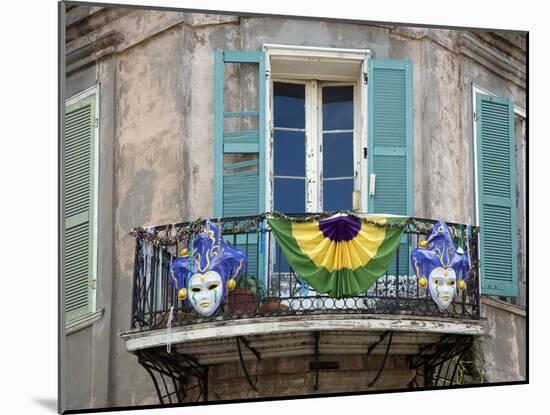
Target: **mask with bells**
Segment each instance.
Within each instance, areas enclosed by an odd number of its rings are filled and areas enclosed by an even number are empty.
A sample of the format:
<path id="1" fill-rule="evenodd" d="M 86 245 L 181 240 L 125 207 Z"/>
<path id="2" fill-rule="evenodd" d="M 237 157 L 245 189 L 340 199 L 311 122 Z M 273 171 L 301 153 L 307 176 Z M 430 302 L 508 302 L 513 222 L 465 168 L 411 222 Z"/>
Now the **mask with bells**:
<path id="1" fill-rule="evenodd" d="M 218 228 L 215 224 L 206 221 L 201 232 L 195 235 L 192 253 L 184 248 L 179 252 L 180 256 L 173 261 L 170 270 L 170 279 L 174 287 L 178 292 L 178 298 L 183 301 L 187 301 L 200 315 L 209 316 L 214 314 L 224 299 L 227 292 L 235 288 L 236 282 L 246 269 L 247 258 L 244 253 L 228 244 L 222 239 Z"/>
<path id="2" fill-rule="evenodd" d="M 429 237 L 420 246 L 411 253 L 411 264 L 416 272 L 419 283 L 423 288 L 427 285 L 431 296 L 440 309 L 447 309 L 452 302 L 458 291 L 466 288 L 466 282 L 470 276 L 470 257 L 461 248 L 457 248 L 453 241 L 447 225 L 442 220 L 435 224 Z"/>

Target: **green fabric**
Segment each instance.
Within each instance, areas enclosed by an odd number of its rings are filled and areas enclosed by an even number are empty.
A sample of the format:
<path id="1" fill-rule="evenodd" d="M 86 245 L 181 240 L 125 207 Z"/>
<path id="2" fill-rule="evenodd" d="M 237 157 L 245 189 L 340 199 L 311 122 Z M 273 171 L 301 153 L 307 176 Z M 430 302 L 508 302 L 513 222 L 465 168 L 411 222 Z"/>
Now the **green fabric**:
<path id="1" fill-rule="evenodd" d="M 319 293 L 327 294 L 332 297 L 339 298 L 353 296 L 365 293 L 376 280 L 385 273 L 393 260 L 406 226 L 407 217 L 389 217 L 385 219 L 388 226 L 363 225 L 362 230 L 369 229 L 373 232 L 384 232 L 385 236 L 374 257 L 354 269 L 346 267 L 330 272 L 326 267 L 316 265 L 310 257 L 307 252 L 303 252 L 294 235 L 291 220 L 276 218 L 268 218 L 267 220 L 285 257 L 294 271 Z"/>

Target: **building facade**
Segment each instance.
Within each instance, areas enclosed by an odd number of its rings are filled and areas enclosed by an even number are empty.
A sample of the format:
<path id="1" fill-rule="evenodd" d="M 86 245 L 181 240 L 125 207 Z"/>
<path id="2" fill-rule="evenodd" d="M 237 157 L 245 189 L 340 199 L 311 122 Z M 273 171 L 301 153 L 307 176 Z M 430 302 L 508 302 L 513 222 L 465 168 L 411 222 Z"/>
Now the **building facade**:
<path id="1" fill-rule="evenodd" d="M 65 81 L 63 266 L 66 328 L 64 339 L 64 409 L 77 409 L 182 402 L 361 391 L 441 385 L 467 367 L 466 383 L 526 381 L 526 51 L 527 33 L 508 31 L 469 31 L 367 23 L 260 16 L 246 16 L 73 5 L 67 3 L 65 17 Z M 443 219 L 461 233 L 469 223 L 480 230 L 471 246 L 477 249 L 476 278 L 462 304 L 456 298 L 452 313 L 405 306 L 398 288 L 414 277 L 407 255 L 428 232 L 417 227 L 402 242 L 396 264 L 384 277 L 385 291 L 374 303 L 337 304 L 305 305 L 304 295 L 287 295 L 284 312 L 261 312 L 259 299 L 250 312 L 203 319 L 176 314 L 170 335 L 171 353 L 167 353 L 167 307 L 178 304 L 166 281 L 167 270 L 163 255 L 178 254 L 175 246 L 145 253 L 131 234 L 135 227 L 160 226 L 145 229 L 164 237 L 176 235 L 186 221 L 199 217 L 216 219 L 259 215 L 245 239 L 237 233 L 230 242 L 246 249 L 250 261 L 246 277 L 256 277 L 257 299 L 290 289 L 293 274 L 278 256 L 274 240 L 264 241 L 261 214 L 273 211 L 301 214 L 339 210 L 395 214 L 427 219 L 426 226 Z M 391 283 L 400 302 L 385 303 Z M 151 271 L 150 257 L 154 257 L 160 271 Z M 149 292 L 152 282 L 158 283 L 157 294 Z M 163 386 L 162 375 L 174 385 Z"/>

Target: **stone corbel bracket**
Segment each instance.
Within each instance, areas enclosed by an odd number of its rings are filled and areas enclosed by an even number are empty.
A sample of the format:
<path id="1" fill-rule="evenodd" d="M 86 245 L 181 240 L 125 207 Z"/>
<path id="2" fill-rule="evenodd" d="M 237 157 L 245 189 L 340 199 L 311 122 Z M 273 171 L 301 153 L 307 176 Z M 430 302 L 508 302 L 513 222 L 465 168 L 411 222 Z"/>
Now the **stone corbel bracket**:
<path id="1" fill-rule="evenodd" d="M 522 88 L 526 87 L 526 65 L 512 57 L 496 49 L 490 47 L 484 42 L 469 33 L 465 33 L 459 40 L 460 53 L 472 59 L 498 75 L 512 82 Z"/>
<path id="2" fill-rule="evenodd" d="M 71 43 L 67 45 L 66 52 L 66 74 L 68 75 L 82 69 L 115 52 L 116 46 L 122 42 L 123 38 L 120 34 L 114 31 L 110 31 L 101 35 L 94 39 L 87 37 Z"/>

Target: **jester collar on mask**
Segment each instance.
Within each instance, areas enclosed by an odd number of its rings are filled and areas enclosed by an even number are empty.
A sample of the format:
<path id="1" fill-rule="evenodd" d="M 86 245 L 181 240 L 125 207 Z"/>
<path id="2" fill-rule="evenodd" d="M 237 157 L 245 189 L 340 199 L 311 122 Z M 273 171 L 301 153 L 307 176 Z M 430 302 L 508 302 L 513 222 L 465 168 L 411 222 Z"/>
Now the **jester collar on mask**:
<path id="1" fill-rule="evenodd" d="M 246 268 L 247 258 L 244 253 L 226 243 L 221 237 L 218 227 L 206 220 L 201 232 L 195 235 L 193 243 L 193 250 L 185 256 L 178 257 L 172 263 L 170 271 L 170 279 L 180 298 L 188 301 L 195 310 L 202 315 L 207 316 L 214 314 L 225 297 L 228 289 L 232 289 Z"/>
<path id="2" fill-rule="evenodd" d="M 434 226 L 430 235 L 427 240 L 427 248 L 416 248 L 411 254 L 411 263 L 419 278 L 423 277 L 428 279 L 428 285 L 431 296 L 441 309 L 447 309 L 453 300 L 457 292 L 457 285 L 464 286 L 464 282 L 470 277 L 470 256 L 460 248 L 457 249 L 450 234 L 448 227 L 445 222 L 439 221 Z"/>

